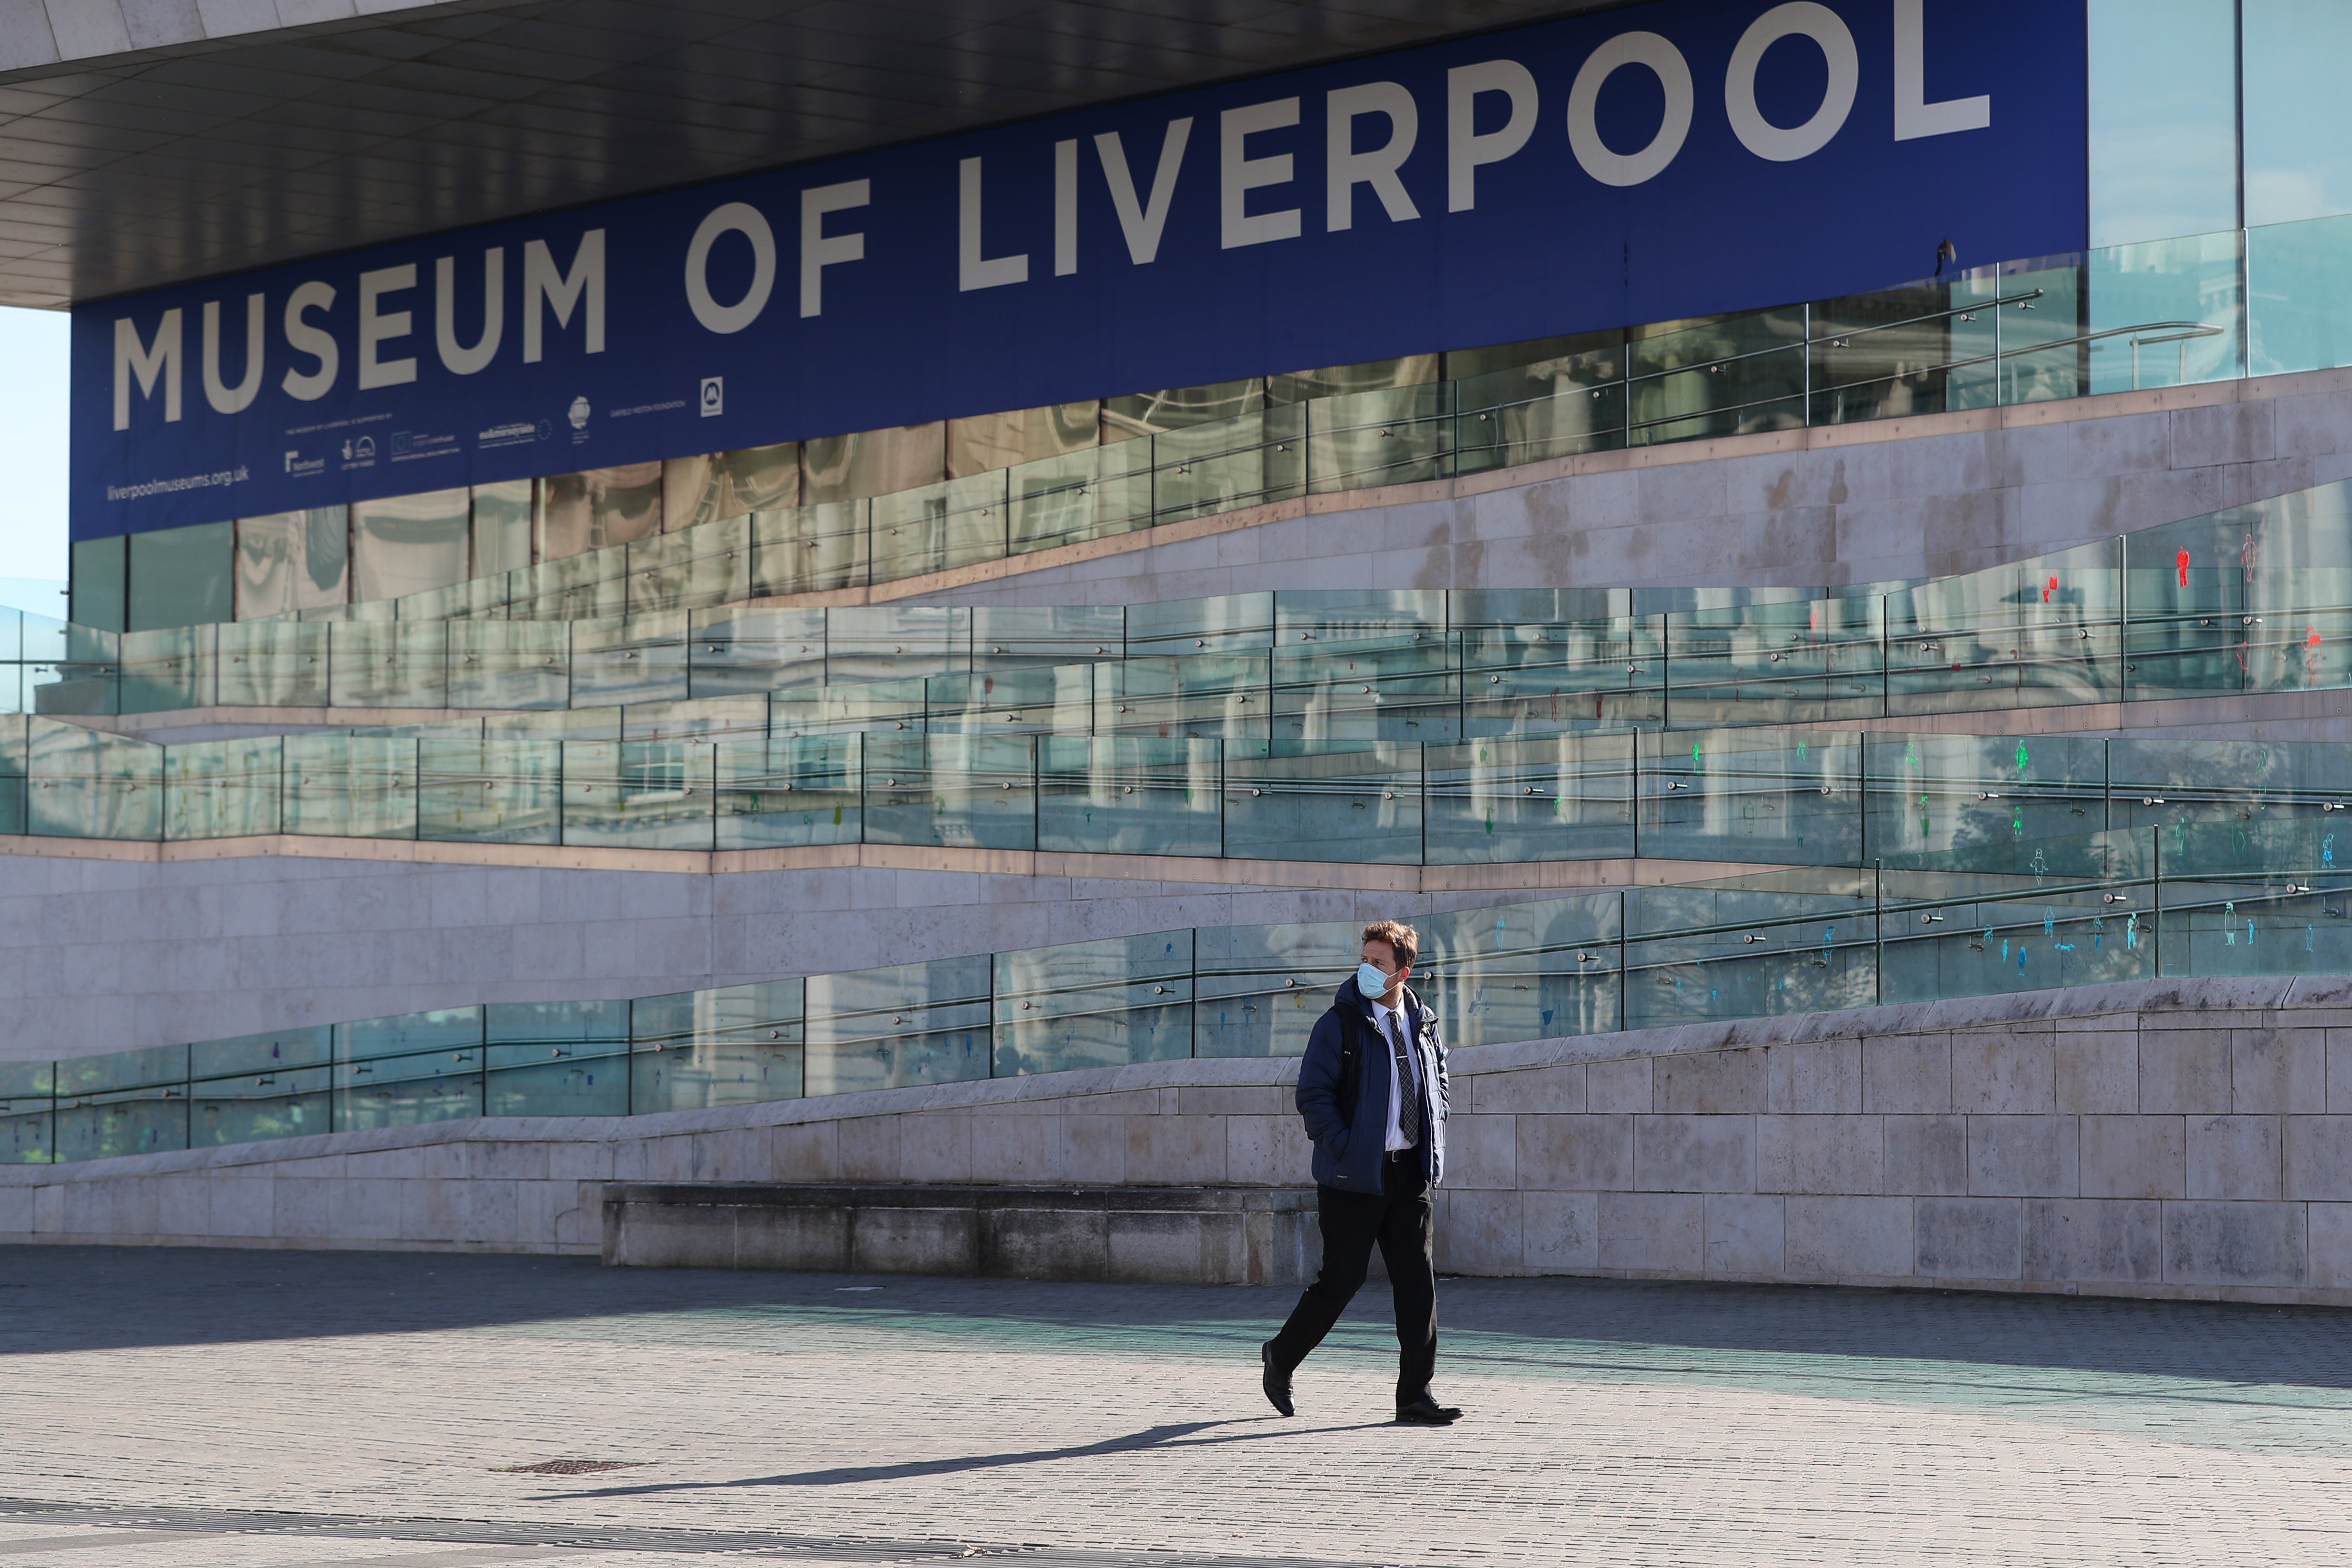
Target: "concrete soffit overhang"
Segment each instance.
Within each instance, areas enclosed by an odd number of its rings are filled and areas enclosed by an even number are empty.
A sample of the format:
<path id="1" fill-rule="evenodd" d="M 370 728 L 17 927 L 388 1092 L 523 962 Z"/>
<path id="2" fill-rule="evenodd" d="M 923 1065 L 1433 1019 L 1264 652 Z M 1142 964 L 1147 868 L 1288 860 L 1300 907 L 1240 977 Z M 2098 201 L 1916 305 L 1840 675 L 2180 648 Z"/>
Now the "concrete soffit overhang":
<path id="1" fill-rule="evenodd" d="M 0 303 L 50 308 L 418 236 L 1625 3 L 1622 0 L 1256 0 L 1247 6 L 1180 0 L 39 0 L 0 4 Z"/>

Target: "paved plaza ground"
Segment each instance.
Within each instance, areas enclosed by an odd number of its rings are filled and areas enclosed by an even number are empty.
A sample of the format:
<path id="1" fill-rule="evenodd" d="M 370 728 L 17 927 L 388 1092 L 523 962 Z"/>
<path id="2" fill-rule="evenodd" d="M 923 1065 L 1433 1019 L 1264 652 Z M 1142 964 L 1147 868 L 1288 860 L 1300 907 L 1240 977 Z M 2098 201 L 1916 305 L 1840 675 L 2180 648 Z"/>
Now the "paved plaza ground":
<path id="1" fill-rule="evenodd" d="M 2329 1310 L 1557 1280 L 1445 1282 L 1440 1391 L 1470 1413 L 1453 1429 L 1399 1429 L 1386 1421 L 1394 1354 L 1377 1284 L 1300 1375 L 1298 1416 L 1275 1417 L 1256 1391 L 1255 1351 L 1293 1300 L 1291 1291 L 604 1269 L 589 1260 L 351 1253 L 0 1247 L 0 1563 L 100 1568 L 415 1568 L 538 1562 L 629 1568 L 735 1558 L 819 1566 L 1007 1558 L 1045 1567 L 1448 1564 L 2352 1563 L 2352 1314 Z M 569 1459 L 627 1467 L 570 1475 L 515 1468 Z"/>

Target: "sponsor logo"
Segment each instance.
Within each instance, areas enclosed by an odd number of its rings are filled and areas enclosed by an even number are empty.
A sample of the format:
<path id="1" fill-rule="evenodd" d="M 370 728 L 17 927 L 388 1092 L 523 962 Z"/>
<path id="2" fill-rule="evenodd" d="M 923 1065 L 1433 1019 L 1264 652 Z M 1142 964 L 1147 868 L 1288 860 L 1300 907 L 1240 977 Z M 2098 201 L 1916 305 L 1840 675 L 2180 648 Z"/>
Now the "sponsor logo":
<path id="1" fill-rule="evenodd" d="M 722 415 L 724 410 L 723 391 L 723 377 L 713 376 L 702 378 L 698 398 L 701 416 L 715 416 Z"/>
<path id="2" fill-rule="evenodd" d="M 568 411 L 568 420 L 574 431 L 584 431 L 592 412 L 591 406 L 584 395 L 575 397 Z"/>
<path id="3" fill-rule="evenodd" d="M 456 435 L 403 431 L 393 434 L 390 439 L 390 457 L 394 463 L 458 454 L 459 439 Z M 524 426 L 522 438 L 536 440 L 536 426 Z"/>
<path id="4" fill-rule="evenodd" d="M 284 472 L 290 476 L 304 476 L 322 473 L 327 466 L 326 458 L 305 458 L 299 450 L 289 450 L 284 453 Z"/>
<path id="5" fill-rule="evenodd" d="M 550 434 L 548 426 L 543 422 L 515 422 L 495 426 L 478 431 L 476 440 L 478 447 L 488 448 L 522 445 L 542 440 Z"/>
<path id="6" fill-rule="evenodd" d="M 376 447 L 373 437 L 362 436 L 355 439 L 346 440 L 341 444 L 341 455 L 344 461 L 350 462 L 373 460 L 376 455 Z"/>

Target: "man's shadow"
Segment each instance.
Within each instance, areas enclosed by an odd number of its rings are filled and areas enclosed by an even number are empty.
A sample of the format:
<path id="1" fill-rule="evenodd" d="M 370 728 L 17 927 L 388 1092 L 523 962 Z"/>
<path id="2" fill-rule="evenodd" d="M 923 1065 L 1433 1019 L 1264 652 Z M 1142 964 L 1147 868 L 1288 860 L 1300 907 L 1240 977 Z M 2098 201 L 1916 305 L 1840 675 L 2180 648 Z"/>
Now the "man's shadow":
<path id="1" fill-rule="evenodd" d="M 1392 1422 L 1380 1421 L 1317 1427 L 1286 1426 L 1184 1441 L 1196 1434 L 1229 1425 L 1259 1427 L 1276 1417 L 1161 1425 L 1135 1433 L 1076 1446 L 954 1458 L 894 1465 L 846 1468 L 714 1482 L 683 1482 L 541 1494 L 536 1500 L 573 1500 L 744 1488 L 834 1486 L 943 1475 L 1171 1447 L 1191 1447 L 1392 1426 Z"/>

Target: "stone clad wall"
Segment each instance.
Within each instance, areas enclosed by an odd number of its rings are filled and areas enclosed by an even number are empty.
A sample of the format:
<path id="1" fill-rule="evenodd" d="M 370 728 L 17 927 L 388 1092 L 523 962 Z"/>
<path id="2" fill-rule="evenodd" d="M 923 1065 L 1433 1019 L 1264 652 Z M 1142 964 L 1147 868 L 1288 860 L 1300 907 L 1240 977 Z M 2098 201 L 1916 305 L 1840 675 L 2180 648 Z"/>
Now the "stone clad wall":
<path id="1" fill-rule="evenodd" d="M 2352 980 L 2158 981 L 1457 1050 L 1450 1169 L 1440 1195 L 1439 1265 L 1448 1271 L 1916 1285 L 2352 1304 Z M 1286 1060 L 1197 1060 L 628 1119 L 473 1121 L 42 1168 L 0 1168 L 0 1240 L 595 1252 L 605 1183 L 848 1183 L 1297 1187 L 1307 1167 Z"/>

